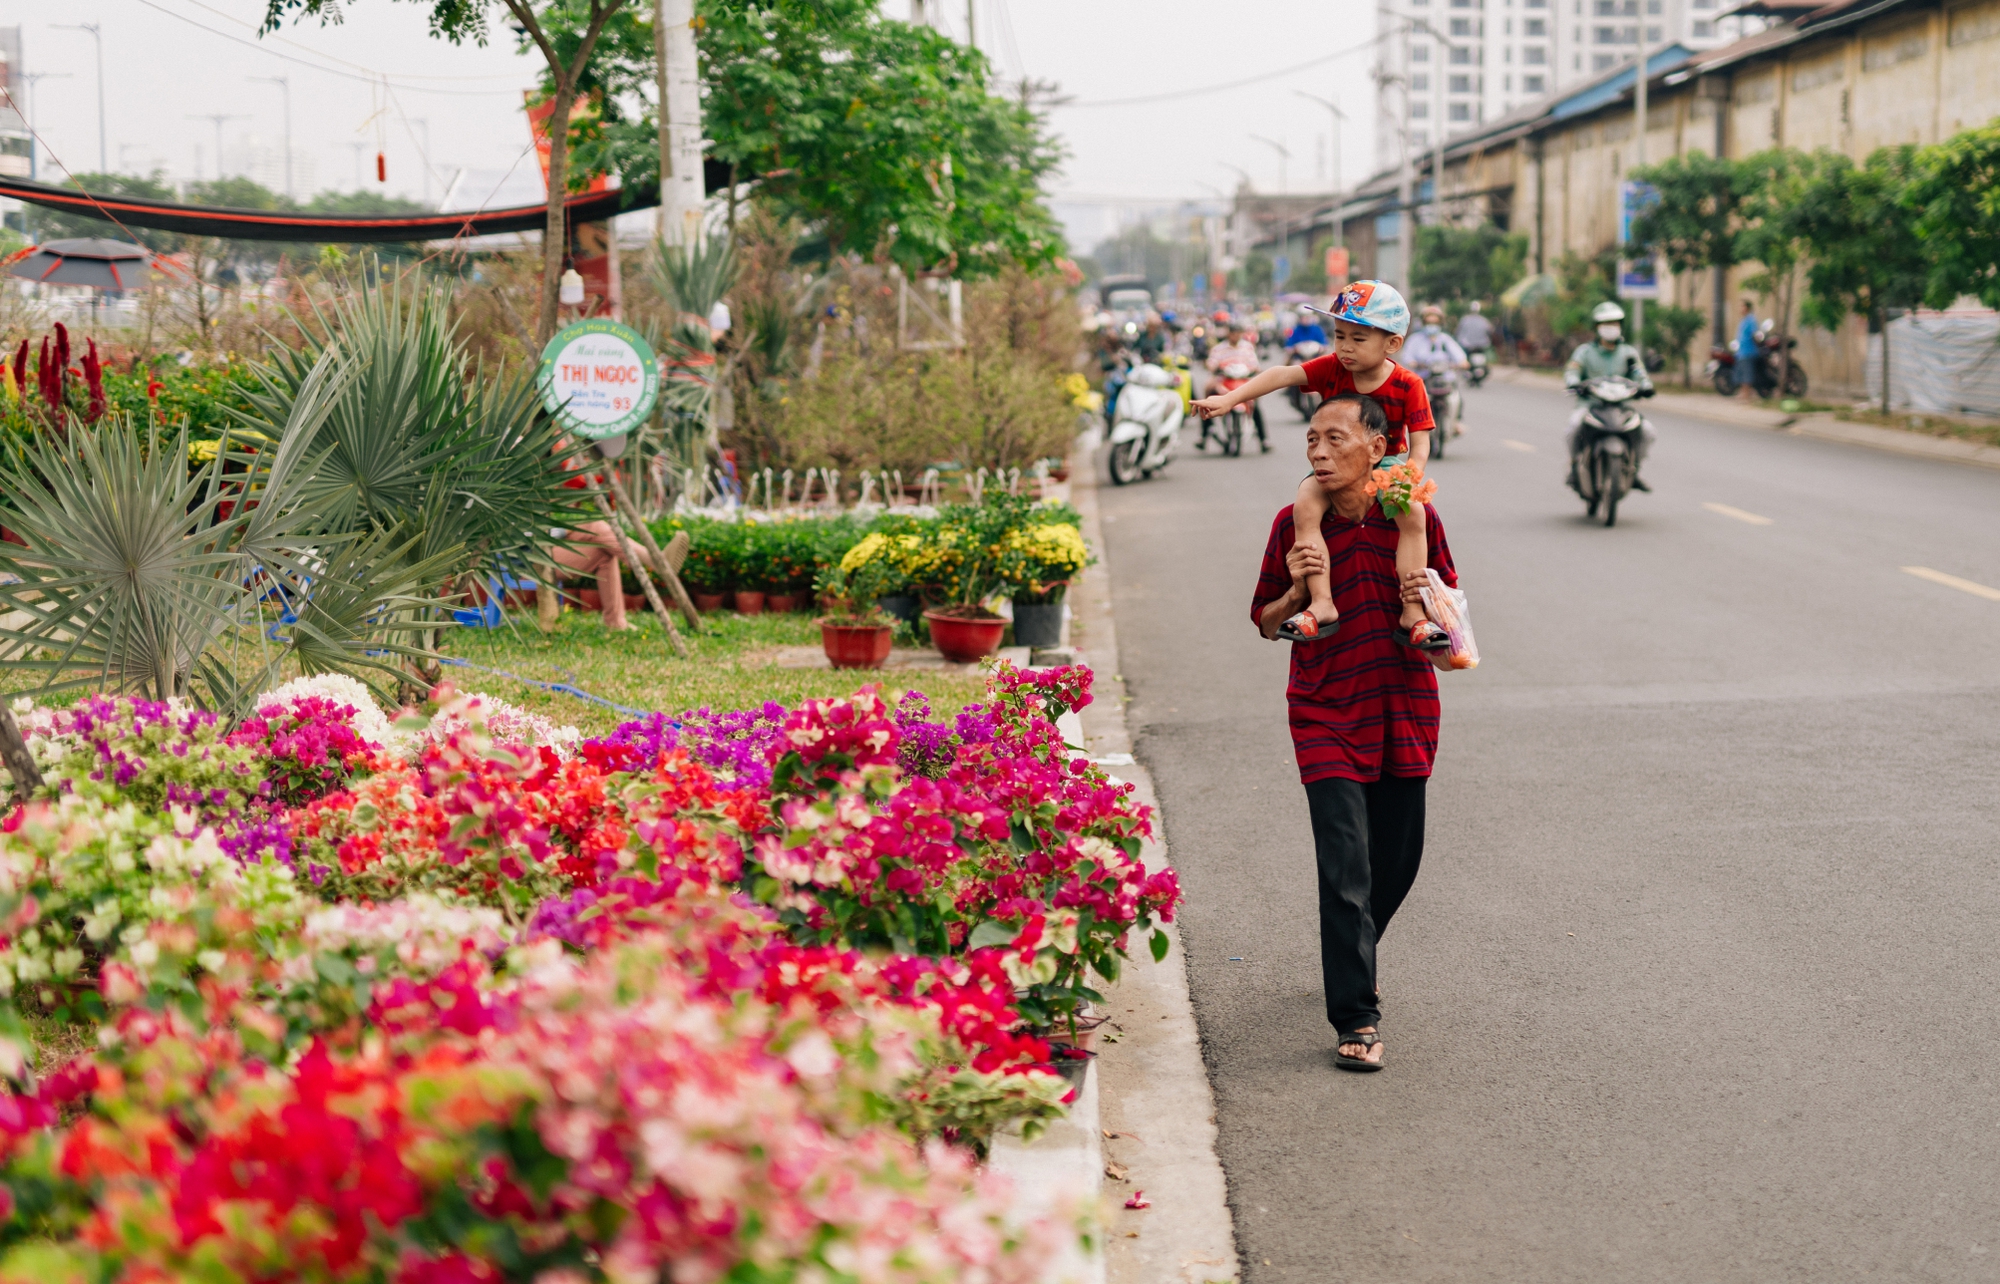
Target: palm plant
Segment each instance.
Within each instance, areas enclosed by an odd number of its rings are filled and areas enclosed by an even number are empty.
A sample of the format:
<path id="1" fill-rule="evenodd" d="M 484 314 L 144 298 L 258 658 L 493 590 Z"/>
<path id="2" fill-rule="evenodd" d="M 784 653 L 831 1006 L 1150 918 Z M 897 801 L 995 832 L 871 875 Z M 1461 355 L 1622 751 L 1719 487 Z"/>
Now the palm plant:
<path id="1" fill-rule="evenodd" d="M 322 459 L 303 488 L 304 499 L 324 517 L 326 533 L 394 532 L 410 566 L 435 561 L 448 549 L 460 550 L 458 562 L 438 568 L 433 588 L 458 574 L 481 576 L 544 561 L 552 530 L 571 527 L 593 518 L 584 492 L 564 485 L 578 475 L 567 461 L 563 434 L 527 376 L 494 378 L 473 361 L 455 327 L 445 290 L 416 274 L 369 287 L 316 311 L 305 346 L 281 352 L 264 373 L 250 424 L 265 431 L 291 417 L 318 363 L 338 346 L 356 369 L 333 397 L 314 440 Z"/>
<path id="2" fill-rule="evenodd" d="M 427 600 L 413 596 L 438 562 L 412 558 L 409 541 L 385 532 L 329 534 L 327 500 L 309 497 L 327 452 L 313 449 L 326 420 L 356 374 L 338 350 L 328 350 L 306 371 L 285 420 L 255 448 L 228 436 L 204 464 L 191 470 L 187 427 L 170 434 L 110 418 L 23 440 L 0 460 L 0 490 L 8 499 L 7 523 L 25 542 L 0 549 L 0 668 L 39 674 L 43 691 L 87 686 L 189 700 L 234 717 L 287 666 L 306 672 L 342 671 L 364 678 L 394 672 L 390 656 L 412 652 L 411 638 L 431 624 Z"/>
<path id="3" fill-rule="evenodd" d="M 726 382 L 726 370 L 718 370 L 715 337 L 707 322 L 713 310 L 735 284 L 739 265 L 733 244 L 721 239 L 697 241 L 690 245 L 672 244 L 657 238 L 646 268 L 651 285 L 673 314 L 665 335 L 654 339 L 663 364 L 660 403 L 671 424 L 683 428 L 665 444 L 665 453 L 681 467 L 702 467 L 714 433 L 715 390 Z"/>

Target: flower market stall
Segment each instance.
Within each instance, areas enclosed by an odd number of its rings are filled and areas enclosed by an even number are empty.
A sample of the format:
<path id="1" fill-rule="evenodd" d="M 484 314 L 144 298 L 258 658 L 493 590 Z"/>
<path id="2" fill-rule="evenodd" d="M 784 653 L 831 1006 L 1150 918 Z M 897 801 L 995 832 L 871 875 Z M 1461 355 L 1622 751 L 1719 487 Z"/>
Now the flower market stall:
<path id="1" fill-rule="evenodd" d="M 485 696 L 438 690 L 425 708 L 387 716 L 352 678 L 306 678 L 265 694 L 234 728 L 182 704 L 96 695 L 67 708 L 14 707 L 45 782 L 0 825 L 0 993 L 0 1280 L 285 1279 L 444 1281 L 1038 1281 L 1092 1229 L 1091 1209 L 1024 1221 L 981 1158 L 1000 1130 L 1032 1132 L 1064 1109 L 1075 1019 L 1132 951 L 1163 955 L 1179 887 L 1137 859 L 1151 819 L 1122 786 L 1066 749 L 1054 718 L 1089 701 L 1089 670 L 998 667 L 983 703 L 936 722 L 924 697 L 864 688 L 850 698 L 639 719 L 592 740 Z"/>

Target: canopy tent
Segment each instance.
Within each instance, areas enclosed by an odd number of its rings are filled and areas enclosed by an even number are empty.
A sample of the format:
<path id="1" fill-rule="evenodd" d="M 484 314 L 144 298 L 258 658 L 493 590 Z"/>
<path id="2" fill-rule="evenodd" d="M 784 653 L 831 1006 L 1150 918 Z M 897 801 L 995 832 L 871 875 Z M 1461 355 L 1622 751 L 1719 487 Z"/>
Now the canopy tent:
<path id="1" fill-rule="evenodd" d="M 6 262 L 5 271 L 10 275 L 45 284 L 86 286 L 99 289 L 123 290 L 148 284 L 156 270 L 154 256 L 140 245 L 98 238 L 58 240 L 20 251 Z"/>

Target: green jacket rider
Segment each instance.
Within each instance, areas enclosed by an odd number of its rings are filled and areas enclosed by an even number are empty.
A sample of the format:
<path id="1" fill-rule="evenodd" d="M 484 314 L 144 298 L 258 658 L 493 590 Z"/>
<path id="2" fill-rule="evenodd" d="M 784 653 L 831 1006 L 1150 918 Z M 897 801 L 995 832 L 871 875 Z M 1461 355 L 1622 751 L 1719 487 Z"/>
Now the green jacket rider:
<path id="1" fill-rule="evenodd" d="M 1637 385 L 1639 397 L 1650 397 L 1656 392 L 1638 350 L 1621 338 L 1625 311 L 1615 302 L 1606 301 L 1593 310 L 1592 317 L 1596 332 L 1595 340 L 1577 346 L 1566 365 L 1564 377 L 1566 389 L 1579 395 L 1587 384 L 1601 378 L 1623 378 Z M 1650 486 L 1637 475 L 1657 434 L 1649 423 L 1643 423 L 1634 461 L 1633 489 L 1650 492 Z M 1577 454 L 1581 427 L 1588 410 L 1581 407 L 1572 417 L 1568 443 L 1571 461 L 1568 483 L 1572 489 L 1578 489 Z"/>

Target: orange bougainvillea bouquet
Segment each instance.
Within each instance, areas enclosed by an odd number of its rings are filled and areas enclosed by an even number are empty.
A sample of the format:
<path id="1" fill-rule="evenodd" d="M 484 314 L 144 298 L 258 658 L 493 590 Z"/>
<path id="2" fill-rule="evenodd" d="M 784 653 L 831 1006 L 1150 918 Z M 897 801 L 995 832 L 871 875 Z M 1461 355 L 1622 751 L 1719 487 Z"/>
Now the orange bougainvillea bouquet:
<path id="1" fill-rule="evenodd" d="M 1399 462 L 1386 469 L 1379 468 L 1373 471 L 1365 489 L 1369 495 L 1377 498 L 1385 515 L 1395 519 L 1415 506 L 1428 502 L 1437 490 L 1435 482 L 1425 478 L 1422 465 L 1414 462 Z"/>

